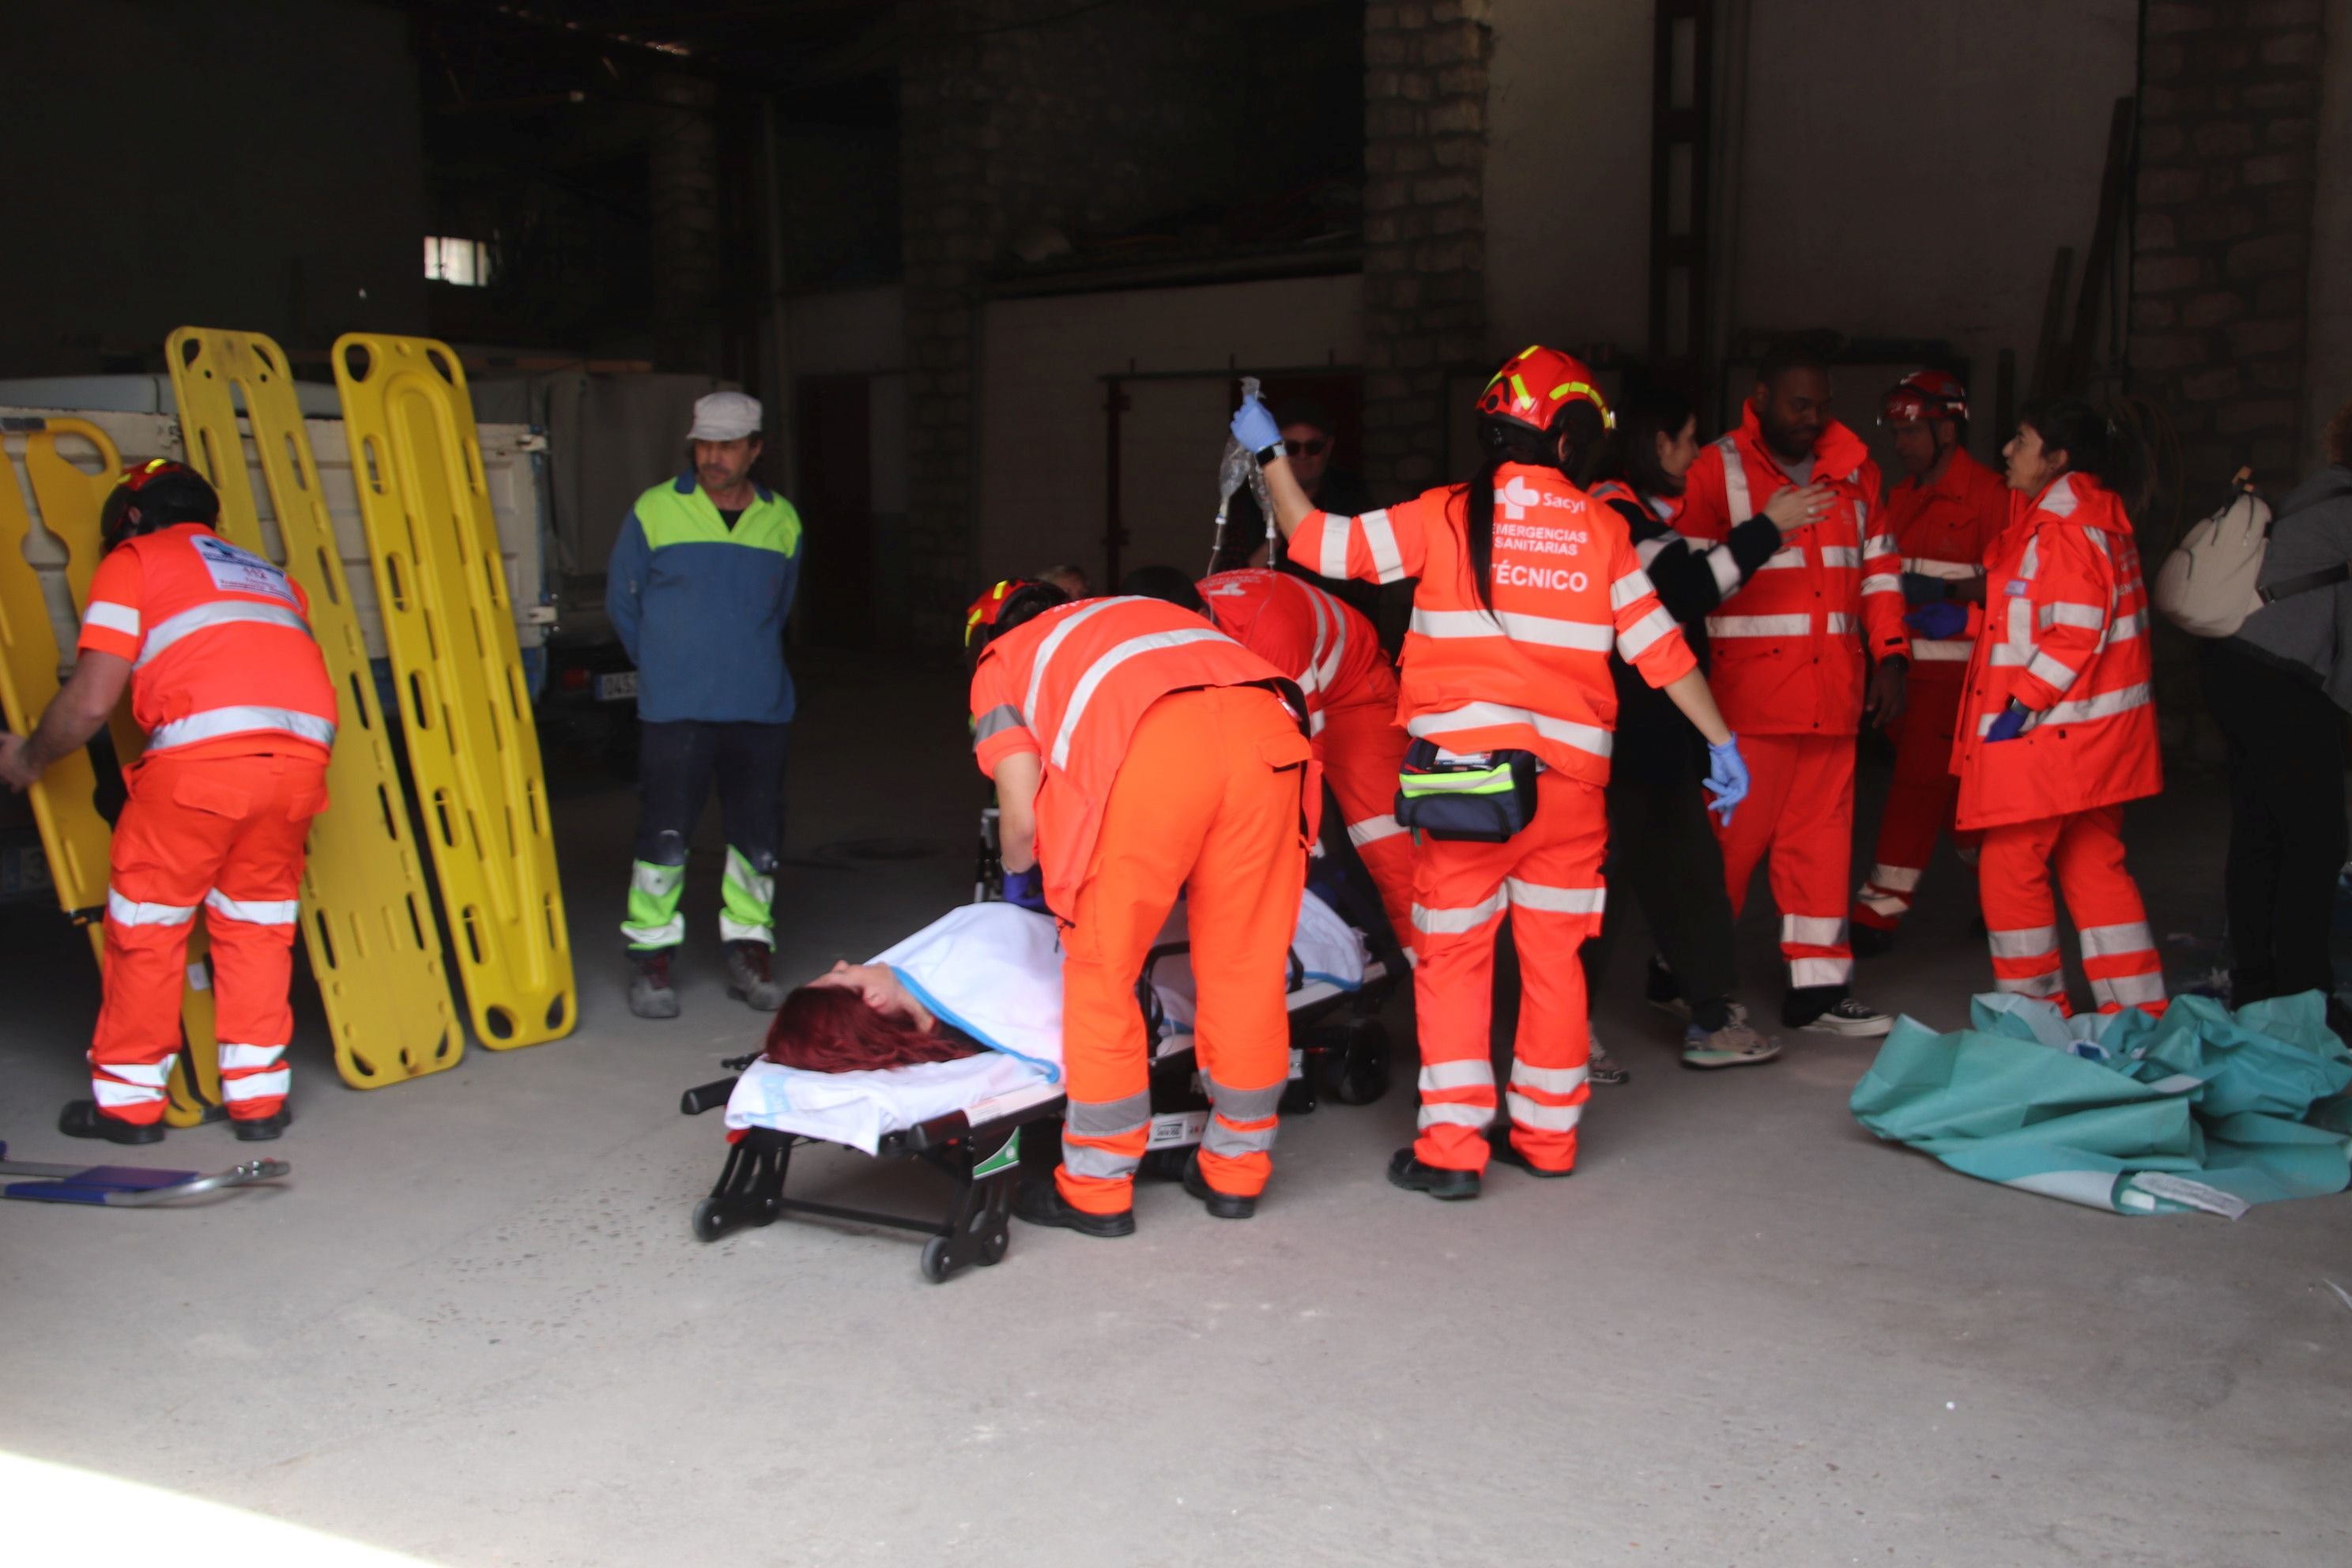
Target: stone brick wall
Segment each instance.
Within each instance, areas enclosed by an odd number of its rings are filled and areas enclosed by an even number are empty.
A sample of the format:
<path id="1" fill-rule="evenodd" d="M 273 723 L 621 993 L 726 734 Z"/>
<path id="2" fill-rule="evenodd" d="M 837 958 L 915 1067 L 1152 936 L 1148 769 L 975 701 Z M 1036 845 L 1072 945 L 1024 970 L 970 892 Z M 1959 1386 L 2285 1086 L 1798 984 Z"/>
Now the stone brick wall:
<path id="1" fill-rule="evenodd" d="M 1369 5 L 1365 14 L 1366 103 L 1364 280 L 1364 416 L 1366 479 L 1380 497 L 1409 495 L 1444 479 L 1448 386 L 1454 373 L 1486 369 L 1484 187 L 1488 70 L 1492 44 L 1486 0 L 1423 0 L 1420 3 Z"/>

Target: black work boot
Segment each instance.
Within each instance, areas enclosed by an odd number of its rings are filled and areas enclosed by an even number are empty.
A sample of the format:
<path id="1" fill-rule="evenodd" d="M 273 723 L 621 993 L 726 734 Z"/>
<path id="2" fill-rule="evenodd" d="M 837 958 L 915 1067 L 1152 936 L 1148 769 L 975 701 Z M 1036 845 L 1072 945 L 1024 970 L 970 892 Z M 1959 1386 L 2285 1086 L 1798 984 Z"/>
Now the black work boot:
<path id="1" fill-rule="evenodd" d="M 670 975 L 670 955 L 667 949 L 635 953 L 635 972 L 629 985 L 628 1002 L 631 1012 L 639 1018 L 664 1019 L 678 1017 L 680 1006 Z"/>
<path id="2" fill-rule="evenodd" d="M 1429 1165 L 1417 1160 L 1410 1144 L 1395 1152 L 1387 1168 L 1390 1184 L 1406 1190 L 1423 1192 L 1442 1201 L 1457 1201 L 1478 1197 L 1483 1181 L 1478 1172 L 1446 1169 Z"/>
<path id="3" fill-rule="evenodd" d="M 1203 1203 L 1210 1215 L 1223 1219 L 1247 1219 L 1254 1215 L 1257 1201 L 1256 1197 L 1224 1194 L 1210 1185 L 1201 1169 L 1197 1149 L 1184 1167 L 1181 1182 L 1186 1194 Z"/>
<path id="4" fill-rule="evenodd" d="M 235 1137 L 240 1142 L 260 1142 L 274 1141 L 280 1137 L 291 1121 L 290 1108 L 282 1105 L 278 1110 L 265 1117 L 248 1119 L 230 1118 Z"/>
<path id="5" fill-rule="evenodd" d="M 1050 1176 L 1024 1182 L 1016 1193 L 1012 1211 L 1017 1217 L 1035 1226 L 1066 1228 L 1094 1237 L 1111 1238 L 1131 1236 L 1136 1228 L 1131 1210 L 1101 1215 L 1070 1205 Z"/>
<path id="6" fill-rule="evenodd" d="M 1514 1166 L 1533 1176 L 1549 1179 L 1567 1178 L 1574 1173 L 1573 1166 L 1562 1169 L 1542 1167 L 1535 1164 L 1511 1142 L 1507 1128 L 1498 1128 L 1488 1135 L 1492 1159 Z"/>
<path id="7" fill-rule="evenodd" d="M 780 1008 L 787 989 L 771 977 L 771 952 L 766 942 L 746 940 L 727 942 L 725 954 L 730 995 L 761 1012 L 774 1012 Z"/>
<path id="8" fill-rule="evenodd" d="M 79 1139 L 102 1140 L 123 1145 L 142 1145 L 161 1142 L 167 1131 L 161 1121 L 140 1125 L 103 1113 L 90 1099 L 68 1102 L 58 1118 L 58 1128 L 62 1134 Z"/>

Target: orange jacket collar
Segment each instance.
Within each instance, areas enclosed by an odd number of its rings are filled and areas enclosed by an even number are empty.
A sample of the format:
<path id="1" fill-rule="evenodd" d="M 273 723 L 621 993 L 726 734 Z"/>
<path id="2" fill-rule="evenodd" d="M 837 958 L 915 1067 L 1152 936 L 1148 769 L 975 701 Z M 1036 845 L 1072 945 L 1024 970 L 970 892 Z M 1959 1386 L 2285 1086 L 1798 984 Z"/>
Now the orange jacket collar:
<path id="1" fill-rule="evenodd" d="M 1842 479 L 1862 466 L 1869 458 L 1867 445 L 1846 426 L 1833 419 L 1829 421 L 1814 444 L 1815 480 L 1819 482 Z M 1741 444 L 1759 455 L 1783 479 L 1787 478 L 1780 460 L 1763 438 L 1760 425 L 1752 403 L 1742 403 Z"/>

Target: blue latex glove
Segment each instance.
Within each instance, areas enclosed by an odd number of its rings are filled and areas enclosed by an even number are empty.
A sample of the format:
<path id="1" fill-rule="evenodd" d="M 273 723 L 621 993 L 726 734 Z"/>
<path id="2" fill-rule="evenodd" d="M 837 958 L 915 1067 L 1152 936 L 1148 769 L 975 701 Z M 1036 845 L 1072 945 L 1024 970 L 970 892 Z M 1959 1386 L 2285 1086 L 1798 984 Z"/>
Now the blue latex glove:
<path id="1" fill-rule="evenodd" d="M 1989 742 L 2007 742 L 2017 738 L 2023 729 L 2031 714 L 2012 702 L 1994 719 L 1986 738 Z"/>
<path id="2" fill-rule="evenodd" d="M 1905 571 L 1901 575 L 1902 589 L 1907 605 L 1916 606 L 1942 602 L 1949 597 L 1949 584 L 1945 579 Z"/>
<path id="3" fill-rule="evenodd" d="M 1720 814 L 1721 820 L 1727 825 L 1734 807 L 1745 799 L 1750 789 L 1749 774 L 1734 735 L 1719 745 L 1709 745 L 1709 770 L 1705 782 L 1713 795 L 1707 809 Z"/>
<path id="4" fill-rule="evenodd" d="M 1255 453 L 1282 443 L 1280 428 L 1273 415 L 1258 398 L 1252 397 L 1244 400 L 1230 424 L 1231 432 L 1246 450 Z"/>
<path id="5" fill-rule="evenodd" d="M 1966 630 L 1969 616 L 1966 606 L 1948 600 L 1939 600 L 1918 606 L 1905 616 L 1905 625 L 1915 635 L 1928 640 L 1945 640 L 1958 637 Z"/>
<path id="6" fill-rule="evenodd" d="M 1034 866 L 1025 871 L 1004 871 L 1002 880 L 1002 890 L 1003 900 L 1039 914 L 1047 913 L 1042 885 L 1042 868 Z"/>

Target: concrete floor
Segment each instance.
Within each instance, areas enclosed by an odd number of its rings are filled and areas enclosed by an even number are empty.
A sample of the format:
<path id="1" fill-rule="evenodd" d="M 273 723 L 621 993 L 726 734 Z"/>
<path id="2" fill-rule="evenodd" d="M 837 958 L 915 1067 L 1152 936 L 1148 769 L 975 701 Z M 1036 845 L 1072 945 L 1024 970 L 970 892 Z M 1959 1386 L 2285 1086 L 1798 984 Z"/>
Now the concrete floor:
<path id="1" fill-rule="evenodd" d="M 583 1020 L 572 1039 L 506 1055 L 476 1049 L 450 1074 L 363 1095 L 337 1086 L 314 1025 L 299 1046 L 291 1180 L 170 1213 L 0 1205 L 1 1450 L 250 1510 L 437 1564 L 1100 1563 L 2310 1564 L 2352 1562 L 2343 1477 L 2352 1455 L 2352 1315 L 2322 1281 L 2352 1286 L 2352 1207 L 2342 1198 L 2260 1207 L 2242 1221 L 2119 1218 L 1971 1182 L 1864 1134 L 1844 1108 L 1873 1047 L 1800 1035 L 1779 1065 L 1718 1075 L 1684 1074 L 1629 972 L 1600 1013 L 1633 1083 L 1597 1092 L 1579 1175 L 1555 1186 L 1500 1170 L 1479 1203 L 1444 1206 L 1388 1188 L 1381 1166 L 1412 1126 L 1409 1091 L 1366 1110 L 1331 1107 L 1286 1126 L 1276 1187 L 1253 1224 L 1216 1224 L 1172 1187 L 1141 1194 L 1139 1235 L 1117 1245 L 1017 1226 L 1006 1265 L 927 1286 L 911 1240 L 795 1221 L 702 1246 L 686 1223 L 721 1155 L 717 1120 L 680 1118 L 675 1097 L 757 1039 L 761 1022 L 723 997 L 711 936 L 716 867 L 698 866 L 683 1020 L 646 1026 L 625 1014 L 616 937 L 631 796 L 575 776 L 560 805 Z M 782 910 L 786 973 L 865 955 L 967 894 L 973 801 L 953 678 L 817 669 L 808 681 Z M 10 919 L 1 967 L 16 1002 L 0 1028 L 0 1131 L 20 1159 L 77 1158 L 49 1122 L 78 1084 L 96 983 L 78 937 L 39 914 Z M 1864 969 L 1866 995 L 1949 1025 L 1986 974 L 1964 872 L 1943 863 L 1902 952 Z M 2134 822 L 2133 849 L 2161 931 L 2214 935 L 2220 843 L 2209 784 L 2189 781 Z M 0 1534 L 21 1562 L 100 1561 L 106 1554 L 26 1551 L 21 1532 L 63 1496 L 20 1466 L 0 1468 Z M 154 1163 L 221 1166 L 242 1150 L 219 1128 L 173 1135 Z M 866 1161 L 830 1150 L 809 1162 L 822 1189 L 876 1191 Z M 1769 910 L 1742 928 L 1756 998 L 1774 997 Z M 879 837 L 929 841 L 926 858 L 862 860 L 841 845 Z M 195 1559 L 129 1541 L 143 1563 Z"/>

